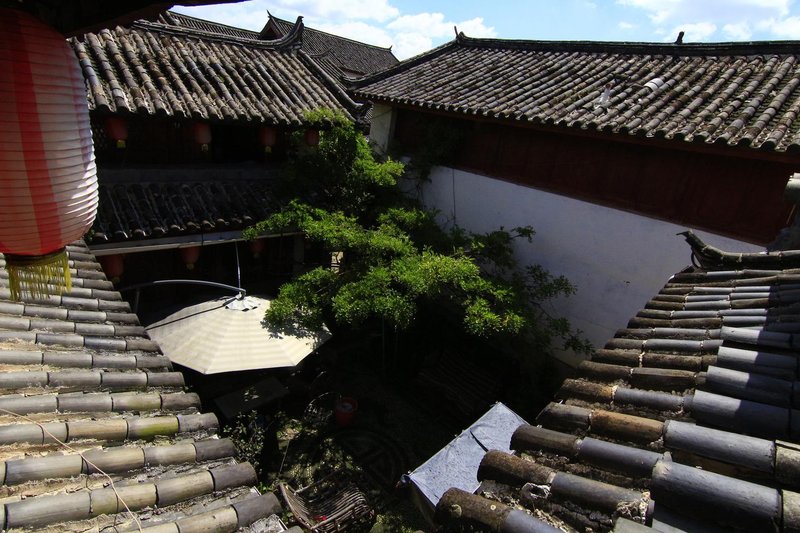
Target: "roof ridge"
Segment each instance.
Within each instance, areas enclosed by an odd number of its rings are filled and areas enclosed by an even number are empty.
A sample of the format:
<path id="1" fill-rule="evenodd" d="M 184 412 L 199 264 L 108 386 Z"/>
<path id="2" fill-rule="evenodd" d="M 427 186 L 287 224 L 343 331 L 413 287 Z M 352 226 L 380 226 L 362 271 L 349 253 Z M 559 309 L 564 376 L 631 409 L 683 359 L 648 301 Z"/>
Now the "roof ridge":
<path id="1" fill-rule="evenodd" d="M 800 72 L 795 68 L 800 57 L 800 42 L 789 41 L 699 44 L 609 43 L 581 41 L 531 41 L 470 38 L 461 33 L 450 43 L 382 71 L 353 81 L 349 87 L 355 98 L 473 117 L 475 121 L 498 120 L 540 130 L 611 135 L 619 140 L 652 139 L 643 142 L 670 143 L 704 151 L 734 150 L 746 157 L 787 159 L 800 150 L 800 134 L 789 126 L 800 102 Z M 726 105 L 735 111 L 719 113 Z"/>
<path id="2" fill-rule="evenodd" d="M 391 51 L 393 45 L 386 47 L 360 41 L 339 35 L 309 27 L 307 27 L 306 31 L 322 34 L 341 40 L 351 42 L 359 45 L 373 48 L 384 51 Z M 276 17 L 268 12 L 269 16 L 271 19 L 289 24 L 293 24 L 290 21 Z"/>
<path id="3" fill-rule="evenodd" d="M 457 46 L 457 41 L 453 40 L 445 43 L 437 47 L 412 57 L 399 62 L 395 65 L 387 69 L 369 75 L 354 79 L 349 78 L 346 80 L 351 82 L 350 89 L 356 89 L 386 78 L 396 73 L 416 65 L 424 61 L 437 56 L 450 48 Z"/>
<path id="4" fill-rule="evenodd" d="M 800 45 L 799 40 L 725 42 L 667 43 L 626 41 L 550 40 L 537 40 L 470 37 L 459 31 L 453 42 L 463 46 L 489 48 L 506 48 L 551 51 L 575 51 L 598 52 L 664 54 L 695 55 L 757 55 L 761 53 L 795 53 Z"/>
<path id="5" fill-rule="evenodd" d="M 161 22 L 154 22 L 143 20 L 138 20 L 131 24 L 131 28 L 136 28 L 164 33 L 190 37 L 201 37 L 205 39 L 236 44 L 246 45 L 255 48 L 277 50 L 291 49 L 294 48 L 296 34 L 293 32 L 279 39 L 266 41 L 261 39 L 255 38 L 251 39 L 238 37 L 192 28 L 185 28 Z"/>
<path id="6" fill-rule="evenodd" d="M 277 42 L 297 45 L 298 47 L 302 45 L 304 30 L 305 32 L 305 26 L 303 22 L 303 16 L 298 16 L 290 31 L 285 34 L 282 38 L 273 40 L 272 42 Z"/>
<path id="7" fill-rule="evenodd" d="M 691 247 L 693 260 L 699 262 L 700 266 L 709 270 L 732 269 L 740 270 L 756 268 L 765 268 L 770 267 L 784 269 L 796 268 L 800 267 L 800 250 L 783 250 L 759 252 L 733 253 L 724 251 L 706 243 L 690 229 L 678 234 L 684 237 Z"/>
<path id="8" fill-rule="evenodd" d="M 209 24 L 223 27 L 238 31 L 242 31 L 254 34 L 256 39 L 258 38 L 259 32 L 252 30 L 218 22 L 189 15 L 177 12 L 171 10 L 167 10 L 164 14 L 172 17 L 176 17 L 189 19 L 193 21 L 197 21 Z"/>
<path id="9" fill-rule="evenodd" d="M 313 59 L 309 53 L 299 48 L 298 55 L 305 64 L 307 68 L 316 70 L 321 77 L 323 82 L 334 94 L 338 95 L 340 99 L 343 99 L 350 112 L 354 114 L 354 118 L 358 121 L 366 109 L 366 105 L 354 101 L 349 94 L 345 91 L 343 87 L 336 82 L 327 71 L 326 71 Z"/>

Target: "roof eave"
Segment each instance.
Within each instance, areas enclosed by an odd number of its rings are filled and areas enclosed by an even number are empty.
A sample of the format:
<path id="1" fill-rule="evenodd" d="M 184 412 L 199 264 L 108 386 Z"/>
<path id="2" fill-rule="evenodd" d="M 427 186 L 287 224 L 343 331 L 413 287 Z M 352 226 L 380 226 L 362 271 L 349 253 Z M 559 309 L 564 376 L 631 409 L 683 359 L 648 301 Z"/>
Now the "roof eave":
<path id="1" fill-rule="evenodd" d="M 176 4 L 190 6 L 195 6 L 220 3 L 235 3 L 243 0 L 192 0 L 168 1 L 136 0 L 124 2 L 88 2 L 80 0 L 63 0 L 56 2 L 41 0 L 35 0 L 21 3 L 2 1 L 3 5 L 9 4 L 13 8 L 26 10 L 67 37 L 77 36 L 90 32 L 95 32 L 105 28 L 128 24 L 136 20 L 153 18 L 166 11 Z"/>

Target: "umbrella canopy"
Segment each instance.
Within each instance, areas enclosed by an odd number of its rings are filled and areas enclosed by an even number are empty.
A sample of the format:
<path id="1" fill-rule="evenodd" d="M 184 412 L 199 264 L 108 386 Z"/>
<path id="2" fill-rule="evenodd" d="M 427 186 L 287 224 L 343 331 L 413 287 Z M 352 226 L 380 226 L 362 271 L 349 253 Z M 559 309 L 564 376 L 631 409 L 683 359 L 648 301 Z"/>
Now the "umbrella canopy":
<path id="1" fill-rule="evenodd" d="M 264 324 L 264 315 L 270 304 L 268 299 L 256 296 L 221 298 L 186 307 L 147 327 L 150 337 L 158 343 L 164 353 L 171 361 L 205 374 L 295 366 L 330 337 L 328 330 L 312 332 L 297 327 L 288 335 Z"/>

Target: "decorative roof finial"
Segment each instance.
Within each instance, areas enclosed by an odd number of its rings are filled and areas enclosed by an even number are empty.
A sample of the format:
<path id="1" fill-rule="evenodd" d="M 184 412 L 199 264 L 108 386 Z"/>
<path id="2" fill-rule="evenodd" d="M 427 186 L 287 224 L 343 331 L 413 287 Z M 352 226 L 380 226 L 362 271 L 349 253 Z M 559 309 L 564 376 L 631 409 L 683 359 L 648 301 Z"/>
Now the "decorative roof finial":
<path id="1" fill-rule="evenodd" d="M 683 44 L 684 31 L 680 31 L 678 35 L 676 40 L 675 40 L 674 44 L 679 45 Z"/>
<path id="2" fill-rule="evenodd" d="M 279 39 L 281 43 L 293 47 L 298 48 L 302 45 L 304 25 L 303 22 L 303 16 L 298 16 L 295 23 L 287 33 Z"/>
<path id="3" fill-rule="evenodd" d="M 459 33 L 458 31 L 457 26 L 454 25 L 454 29 L 455 35 L 457 38 Z"/>

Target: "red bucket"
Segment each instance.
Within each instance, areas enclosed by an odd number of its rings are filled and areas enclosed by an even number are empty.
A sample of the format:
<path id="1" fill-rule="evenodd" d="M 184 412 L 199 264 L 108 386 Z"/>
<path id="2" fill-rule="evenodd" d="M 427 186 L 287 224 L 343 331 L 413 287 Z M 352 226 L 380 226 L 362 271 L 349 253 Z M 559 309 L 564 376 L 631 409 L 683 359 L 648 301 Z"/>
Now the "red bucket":
<path id="1" fill-rule="evenodd" d="M 349 427 L 353 422 L 355 414 L 358 409 L 358 402 L 356 399 L 349 397 L 342 397 L 336 402 L 334 413 L 336 425 L 340 427 Z"/>

